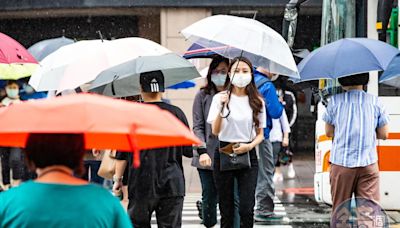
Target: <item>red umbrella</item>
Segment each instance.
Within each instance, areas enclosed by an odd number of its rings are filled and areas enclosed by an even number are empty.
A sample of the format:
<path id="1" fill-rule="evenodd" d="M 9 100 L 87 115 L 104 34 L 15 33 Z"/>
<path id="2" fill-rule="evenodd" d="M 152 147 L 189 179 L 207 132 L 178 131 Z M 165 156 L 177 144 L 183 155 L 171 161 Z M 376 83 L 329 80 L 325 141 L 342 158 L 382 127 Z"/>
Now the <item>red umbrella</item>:
<path id="1" fill-rule="evenodd" d="M 179 146 L 197 144 L 201 143 L 195 135 L 180 121 L 170 113 L 152 105 L 135 103 L 122 100 L 116 100 L 105 96 L 85 94 L 77 94 L 43 100 L 28 101 L 20 104 L 14 104 L 8 107 L 0 108 L 0 146 L 24 147 L 29 133 L 70 133 L 83 134 L 85 138 L 85 145 L 87 149 L 95 148 L 100 149 L 115 149 L 125 151 L 134 151 L 134 165 L 139 166 L 139 150 L 172 146 Z"/>
<path id="2" fill-rule="evenodd" d="M 38 65 L 38 63 L 30 53 L 19 43 L 15 40 L 8 36 L 0 32 L 0 79 L 10 79 L 17 80 L 17 79 L 29 76 L 33 73 Z"/>

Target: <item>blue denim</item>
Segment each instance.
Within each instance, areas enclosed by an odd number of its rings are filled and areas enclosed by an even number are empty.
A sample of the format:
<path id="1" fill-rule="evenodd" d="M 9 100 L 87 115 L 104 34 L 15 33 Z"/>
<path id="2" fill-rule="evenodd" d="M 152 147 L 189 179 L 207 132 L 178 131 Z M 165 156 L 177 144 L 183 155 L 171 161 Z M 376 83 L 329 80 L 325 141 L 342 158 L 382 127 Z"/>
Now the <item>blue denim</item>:
<path id="1" fill-rule="evenodd" d="M 204 226 L 209 227 L 215 226 L 217 223 L 217 207 L 218 197 L 217 192 L 214 181 L 213 172 L 212 170 L 200 169 L 198 169 L 202 187 L 202 208 L 203 222 Z"/>
<path id="2" fill-rule="evenodd" d="M 97 174 L 100 167 L 101 161 L 93 160 L 87 160 L 85 161 L 84 162 L 85 172 L 82 178 L 89 181 L 89 179 L 91 183 L 95 183 L 101 185 L 103 185 L 104 179 Z M 89 168 L 90 170 L 90 179 L 89 176 Z"/>

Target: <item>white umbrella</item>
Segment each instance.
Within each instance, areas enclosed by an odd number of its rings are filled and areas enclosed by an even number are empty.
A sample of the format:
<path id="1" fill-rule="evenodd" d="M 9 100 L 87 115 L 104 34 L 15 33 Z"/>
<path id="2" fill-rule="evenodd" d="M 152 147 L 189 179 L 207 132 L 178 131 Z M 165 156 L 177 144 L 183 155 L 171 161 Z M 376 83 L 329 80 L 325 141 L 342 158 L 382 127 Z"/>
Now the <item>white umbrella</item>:
<path id="1" fill-rule="evenodd" d="M 164 76 L 165 87 L 168 87 L 184 81 L 196 78 L 201 76 L 193 64 L 175 53 L 171 53 L 155 55 L 152 52 L 151 55 L 146 55 L 146 51 L 142 50 L 143 56 L 138 57 L 131 60 L 108 69 L 100 73 L 98 77 L 91 83 L 90 91 L 109 96 L 120 97 L 126 97 L 140 94 L 140 88 L 139 77 L 141 73 L 161 70 Z"/>
<path id="2" fill-rule="evenodd" d="M 181 33 L 189 40 L 206 48 L 220 47 L 225 45 L 227 48 L 215 48 L 213 51 L 228 58 L 233 58 L 241 55 L 247 58 L 256 66 L 260 66 L 266 68 L 271 72 L 299 79 L 299 75 L 298 70 L 290 49 L 285 40 L 281 35 L 271 28 L 264 24 L 255 20 L 241 17 L 224 15 L 216 15 L 201 20 L 182 30 Z"/>
<path id="3" fill-rule="evenodd" d="M 169 50 L 154 42 L 149 40 L 137 37 L 125 38 L 110 41 L 104 41 L 99 40 L 91 41 L 81 41 L 61 48 L 48 56 L 40 63 L 41 67 L 32 77 L 29 83 L 34 87 L 36 91 L 42 91 L 55 90 L 60 91 L 74 89 L 83 84 L 93 81 L 102 71 L 137 57 L 145 55 L 156 55 L 170 53 Z"/>

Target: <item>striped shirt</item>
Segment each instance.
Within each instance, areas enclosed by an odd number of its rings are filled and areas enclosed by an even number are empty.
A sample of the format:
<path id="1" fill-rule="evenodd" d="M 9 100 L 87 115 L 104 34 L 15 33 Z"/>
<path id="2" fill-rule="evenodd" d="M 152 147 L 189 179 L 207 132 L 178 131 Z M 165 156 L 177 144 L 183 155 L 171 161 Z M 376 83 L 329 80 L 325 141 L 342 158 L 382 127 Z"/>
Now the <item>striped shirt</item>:
<path id="1" fill-rule="evenodd" d="M 382 127 L 388 123 L 389 119 L 384 108 L 379 101 L 377 97 L 360 90 L 352 90 L 345 93 L 339 94 L 332 96 L 322 120 L 335 127 L 333 143 L 329 161 L 333 164 L 351 168 L 356 167 L 364 167 L 376 163 L 378 159 L 376 145 L 376 129 Z"/>

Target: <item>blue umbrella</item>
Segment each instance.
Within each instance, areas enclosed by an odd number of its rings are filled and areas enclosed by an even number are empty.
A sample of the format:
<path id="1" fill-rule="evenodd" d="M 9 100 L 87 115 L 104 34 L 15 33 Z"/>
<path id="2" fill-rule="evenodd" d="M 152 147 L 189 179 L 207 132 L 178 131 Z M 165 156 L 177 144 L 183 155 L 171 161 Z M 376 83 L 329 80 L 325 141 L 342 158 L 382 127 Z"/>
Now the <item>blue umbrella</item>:
<path id="1" fill-rule="evenodd" d="M 189 81 L 185 81 L 171 86 L 167 87 L 167 89 L 185 89 L 192 88 L 196 86 L 196 83 L 191 80 L 187 80 Z"/>
<path id="2" fill-rule="evenodd" d="M 67 38 L 63 36 L 63 37 L 56 38 L 44 40 L 41 41 L 36 43 L 27 49 L 34 56 L 36 60 L 40 61 L 44 59 L 44 58 L 58 49 L 63 46 L 74 43 L 74 40 Z"/>
<path id="3" fill-rule="evenodd" d="M 387 68 L 383 73 L 380 78 L 379 82 L 396 87 L 400 88 L 400 54 L 397 54 L 392 60 Z"/>
<path id="4" fill-rule="evenodd" d="M 385 70 L 394 56 L 399 53 L 399 50 L 388 44 L 377 40 L 362 38 L 345 38 L 326 45 L 314 51 L 299 63 L 298 67 L 300 74 L 300 82 L 319 79 L 334 79 L 355 74 L 368 72 Z"/>

